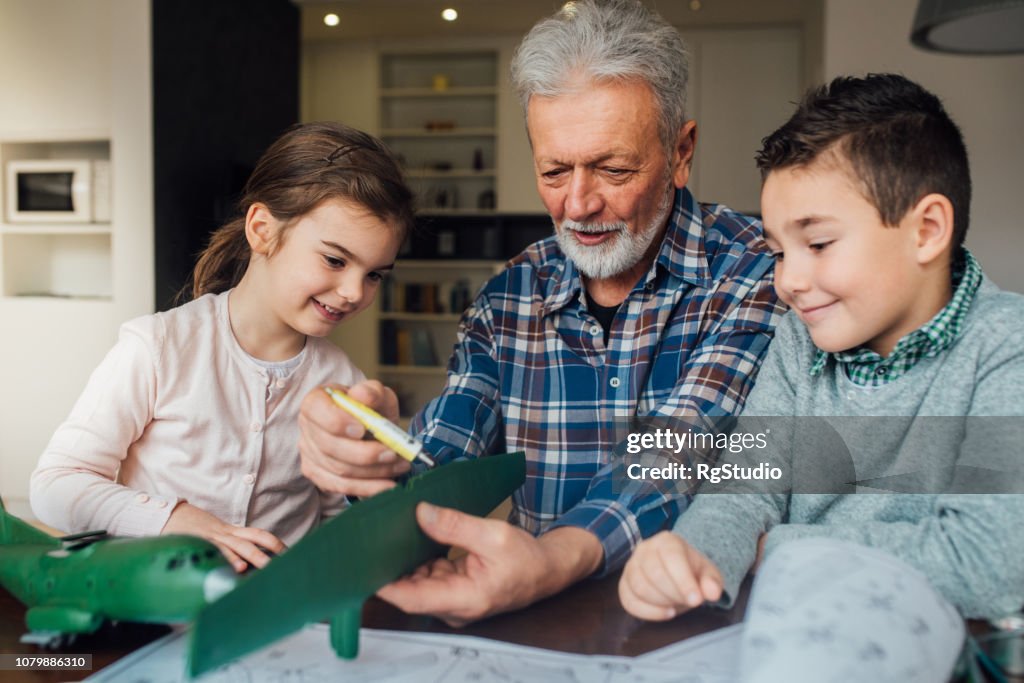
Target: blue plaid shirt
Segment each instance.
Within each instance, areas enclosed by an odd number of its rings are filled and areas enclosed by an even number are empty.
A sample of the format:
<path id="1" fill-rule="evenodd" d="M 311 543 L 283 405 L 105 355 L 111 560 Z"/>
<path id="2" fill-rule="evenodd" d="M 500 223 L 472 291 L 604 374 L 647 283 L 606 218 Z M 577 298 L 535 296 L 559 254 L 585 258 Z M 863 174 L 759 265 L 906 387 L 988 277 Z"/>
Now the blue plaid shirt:
<path id="1" fill-rule="evenodd" d="M 551 237 L 530 246 L 487 284 L 462 318 L 443 393 L 415 416 L 411 428 L 439 461 L 504 452 L 526 451 L 527 483 L 513 495 L 512 521 L 536 536 L 558 526 L 575 526 L 593 532 L 604 546 L 604 573 L 622 566 L 639 540 L 671 525 L 689 503 L 689 496 L 653 482 L 613 480 L 617 417 L 666 416 L 699 421 L 739 413 L 783 309 L 775 297 L 771 279 L 773 262 L 763 244 L 760 223 L 719 205 L 700 205 L 685 188 L 677 192 L 667 232 L 655 262 L 622 303 L 614 319 L 607 346 L 600 324 L 587 310 L 581 275 Z"/>

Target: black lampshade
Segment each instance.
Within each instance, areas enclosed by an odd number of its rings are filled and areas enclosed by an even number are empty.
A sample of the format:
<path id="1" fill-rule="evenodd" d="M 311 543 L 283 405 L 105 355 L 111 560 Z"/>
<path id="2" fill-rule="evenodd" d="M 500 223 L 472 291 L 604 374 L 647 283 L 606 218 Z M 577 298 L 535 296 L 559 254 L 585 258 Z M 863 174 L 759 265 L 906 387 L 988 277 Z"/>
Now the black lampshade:
<path id="1" fill-rule="evenodd" d="M 1024 52 L 1024 0 L 920 0 L 913 24 L 911 42 L 920 48 L 936 51 L 969 54 L 1004 54 Z"/>

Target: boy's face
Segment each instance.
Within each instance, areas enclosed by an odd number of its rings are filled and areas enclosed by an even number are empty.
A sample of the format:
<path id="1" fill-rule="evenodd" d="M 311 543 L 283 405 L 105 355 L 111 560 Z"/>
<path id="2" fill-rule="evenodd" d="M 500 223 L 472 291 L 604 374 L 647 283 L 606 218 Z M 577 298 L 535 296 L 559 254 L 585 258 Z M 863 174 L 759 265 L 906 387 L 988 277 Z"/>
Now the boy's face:
<path id="1" fill-rule="evenodd" d="M 897 227 L 885 226 L 876 208 L 855 187 L 849 173 L 834 160 L 817 160 L 806 166 L 773 170 L 764 182 L 761 199 L 766 241 L 776 258 L 775 287 L 780 298 L 796 311 L 819 348 L 832 353 L 864 345 L 886 357 L 899 339 L 932 318 L 931 302 L 921 296 L 924 283 L 917 259 L 917 232 L 903 220 Z"/>

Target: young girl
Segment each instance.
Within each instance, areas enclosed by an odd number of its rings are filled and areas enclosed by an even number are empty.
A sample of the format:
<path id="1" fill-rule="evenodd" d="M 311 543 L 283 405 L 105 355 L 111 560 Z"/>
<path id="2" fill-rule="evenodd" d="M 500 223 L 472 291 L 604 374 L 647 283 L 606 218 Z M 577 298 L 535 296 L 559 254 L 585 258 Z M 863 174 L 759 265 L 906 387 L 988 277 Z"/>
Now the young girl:
<path id="1" fill-rule="evenodd" d="M 331 381 L 350 385 L 364 378 L 344 352 L 325 339 L 336 325 L 370 305 L 413 220 L 412 196 L 392 155 L 375 138 L 337 123 L 310 123 L 291 128 L 264 153 L 248 181 L 239 205 L 244 215 L 216 230 L 195 268 L 191 303 L 123 324 L 117 343 L 94 372 L 67 420 L 56 431 L 31 478 L 31 505 L 41 522 L 72 533 L 96 528 L 127 536 L 185 533 L 211 539 L 240 572 L 250 563 L 262 568 L 269 559 L 264 551 L 279 552 L 345 504 L 342 496 L 322 494 L 300 473 L 297 418 L 302 398 L 313 388 Z"/>

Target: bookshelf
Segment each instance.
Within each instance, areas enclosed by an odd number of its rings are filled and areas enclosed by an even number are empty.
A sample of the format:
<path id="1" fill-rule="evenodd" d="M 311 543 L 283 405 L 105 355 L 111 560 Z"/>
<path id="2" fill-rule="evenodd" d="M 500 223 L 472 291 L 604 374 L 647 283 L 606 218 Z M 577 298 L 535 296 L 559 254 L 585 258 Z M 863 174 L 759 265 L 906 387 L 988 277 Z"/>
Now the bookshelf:
<path id="1" fill-rule="evenodd" d="M 363 367 L 375 367 L 377 377 L 397 393 L 403 423 L 438 394 L 444 386 L 448 361 L 456 341 L 458 326 L 462 314 L 488 280 L 503 269 L 506 263 L 530 244 L 552 234 L 551 219 L 545 214 L 467 211 L 454 213 L 419 212 L 416 228 L 402 247 L 395 267 L 381 286 L 374 309 L 376 317 L 372 362 Z"/>
<path id="2" fill-rule="evenodd" d="M 402 418 L 406 419 L 439 393 L 444 385 L 447 362 L 455 343 L 459 319 L 475 295 L 488 279 L 503 268 L 504 261 L 490 260 L 400 259 L 392 273 L 382 287 L 380 298 L 379 324 L 380 328 L 379 375 L 385 383 L 393 388 L 398 396 Z"/>
<path id="3" fill-rule="evenodd" d="M 380 136 L 403 161 L 409 181 L 417 195 L 419 207 L 441 212 L 493 211 L 497 205 L 496 190 L 497 165 L 498 57 L 497 51 L 465 51 L 459 52 L 400 53 L 381 55 L 379 100 Z"/>

